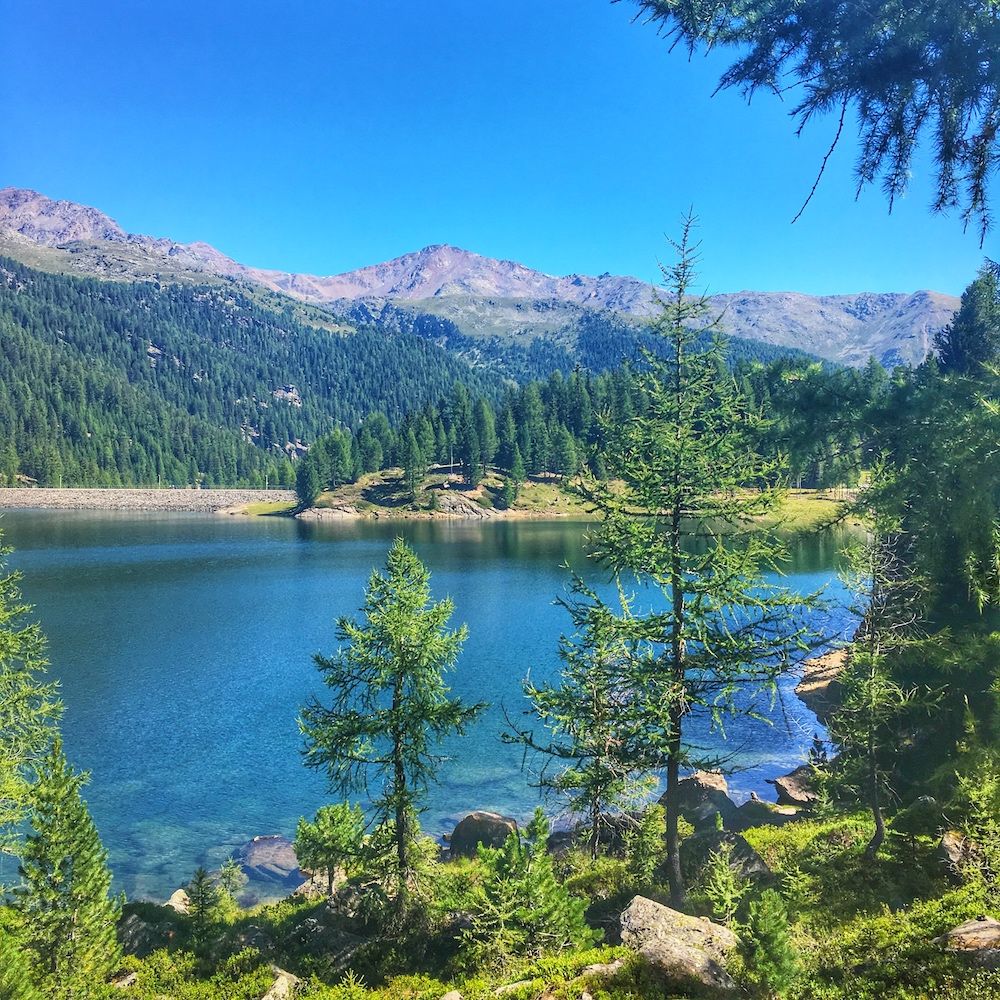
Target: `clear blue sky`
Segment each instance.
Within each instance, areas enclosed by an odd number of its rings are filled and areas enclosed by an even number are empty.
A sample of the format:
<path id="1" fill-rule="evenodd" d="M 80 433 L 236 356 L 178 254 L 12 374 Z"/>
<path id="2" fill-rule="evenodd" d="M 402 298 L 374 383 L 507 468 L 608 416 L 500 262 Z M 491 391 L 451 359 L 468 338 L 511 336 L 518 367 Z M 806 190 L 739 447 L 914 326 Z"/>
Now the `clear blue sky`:
<path id="1" fill-rule="evenodd" d="M 554 273 L 623 273 L 650 278 L 681 213 L 692 205 L 702 220 L 703 282 L 712 292 L 751 288 L 819 293 L 928 288 L 960 293 L 987 253 L 956 218 L 931 217 L 927 163 L 917 163 L 911 195 L 889 216 L 880 190 L 869 189 L 854 203 L 853 137 L 836 152 L 817 197 L 799 224 L 790 225 L 832 136 L 833 122 L 819 122 L 797 140 L 784 104 L 761 94 L 749 109 L 737 93 L 711 95 L 724 60 L 673 54 L 653 29 L 632 21 L 634 7 L 600 0 L 200 0 L 0 1 L 1 185 L 22 186 L 100 207 L 131 231 L 207 242 L 251 265 L 332 274 L 443 241 Z"/>

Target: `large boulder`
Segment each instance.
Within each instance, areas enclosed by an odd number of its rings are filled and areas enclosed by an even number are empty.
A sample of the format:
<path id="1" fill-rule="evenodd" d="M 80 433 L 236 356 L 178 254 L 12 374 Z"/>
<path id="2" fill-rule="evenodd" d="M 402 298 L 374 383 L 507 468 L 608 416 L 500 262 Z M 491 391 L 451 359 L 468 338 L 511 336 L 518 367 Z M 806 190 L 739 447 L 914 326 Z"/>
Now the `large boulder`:
<path id="1" fill-rule="evenodd" d="M 934 941 L 947 951 L 966 956 L 976 964 L 991 969 L 1000 969 L 1000 921 L 983 916 L 959 925 Z"/>
<path id="2" fill-rule="evenodd" d="M 716 815 L 721 815 L 723 824 L 735 814 L 737 807 L 728 794 L 728 786 L 723 773 L 715 771 L 697 771 L 678 782 L 679 809 L 680 815 L 697 829 L 713 828 L 716 824 Z M 661 805 L 666 805 L 666 792 L 659 800 Z"/>
<path id="3" fill-rule="evenodd" d="M 727 831 L 710 830 L 682 839 L 680 847 L 680 855 L 682 868 L 688 878 L 694 880 L 708 862 L 711 855 L 727 846 L 730 850 L 730 864 L 740 876 L 759 882 L 765 882 L 773 876 L 770 869 L 745 838 L 738 834 Z"/>
<path id="4" fill-rule="evenodd" d="M 246 873 L 250 878 L 275 883 L 290 889 L 296 888 L 306 879 L 300 869 L 292 842 L 280 835 L 256 836 L 239 850 L 237 859 Z"/>
<path id="5" fill-rule="evenodd" d="M 475 811 L 465 816 L 456 826 L 450 838 L 450 852 L 452 857 L 475 857 L 479 843 L 488 847 L 500 847 L 510 834 L 518 829 L 516 820 L 496 813 L 484 811 Z"/>
<path id="6" fill-rule="evenodd" d="M 737 946 L 737 938 L 729 929 L 703 918 L 692 917 L 641 896 L 636 896 L 622 913 L 620 920 L 621 938 L 623 945 L 639 953 L 672 989 L 705 988 L 720 992 L 736 992 L 737 986 L 725 969 L 726 958 Z"/>
<path id="7" fill-rule="evenodd" d="M 814 788 L 814 777 L 812 767 L 808 764 L 803 764 L 784 776 L 774 779 L 767 779 L 769 783 L 774 785 L 778 803 L 785 806 L 807 807 L 813 804 L 817 798 L 817 794 Z"/>

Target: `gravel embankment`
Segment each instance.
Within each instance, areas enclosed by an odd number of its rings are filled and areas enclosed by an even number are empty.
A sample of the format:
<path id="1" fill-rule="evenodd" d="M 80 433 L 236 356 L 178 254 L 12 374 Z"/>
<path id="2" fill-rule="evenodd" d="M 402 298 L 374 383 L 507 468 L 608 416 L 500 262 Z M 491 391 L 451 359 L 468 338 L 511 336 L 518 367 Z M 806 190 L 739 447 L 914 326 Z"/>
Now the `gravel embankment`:
<path id="1" fill-rule="evenodd" d="M 200 489 L 122 489 L 100 488 L 92 489 L 60 488 L 0 488 L 0 509 L 37 508 L 145 511 L 175 511 L 216 512 L 253 503 L 294 502 L 296 496 L 292 491 L 278 490 Z"/>

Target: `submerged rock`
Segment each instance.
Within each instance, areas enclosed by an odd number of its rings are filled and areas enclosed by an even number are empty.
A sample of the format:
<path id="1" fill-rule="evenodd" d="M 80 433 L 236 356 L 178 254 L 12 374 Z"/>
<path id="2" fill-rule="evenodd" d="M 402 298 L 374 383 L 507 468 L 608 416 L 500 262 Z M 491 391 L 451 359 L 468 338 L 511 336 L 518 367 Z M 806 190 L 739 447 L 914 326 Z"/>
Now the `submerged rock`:
<path id="1" fill-rule="evenodd" d="M 305 879 L 300 869 L 293 845 L 286 837 L 278 835 L 256 836 L 239 850 L 237 859 L 249 877 L 279 884 L 290 889 L 298 887 Z"/>
<path id="2" fill-rule="evenodd" d="M 518 831 L 517 821 L 512 818 L 486 811 L 475 811 L 464 817 L 455 827 L 450 840 L 451 857 L 475 857 L 477 847 L 480 843 L 488 847 L 501 847 L 510 833 Z"/>
<path id="3" fill-rule="evenodd" d="M 684 989 L 693 985 L 722 992 L 736 992 L 737 986 L 724 967 L 727 956 L 737 947 L 737 938 L 728 928 L 703 918 L 692 917 L 641 896 L 636 896 L 621 915 L 620 922 L 622 944 L 641 954 L 669 987 Z"/>

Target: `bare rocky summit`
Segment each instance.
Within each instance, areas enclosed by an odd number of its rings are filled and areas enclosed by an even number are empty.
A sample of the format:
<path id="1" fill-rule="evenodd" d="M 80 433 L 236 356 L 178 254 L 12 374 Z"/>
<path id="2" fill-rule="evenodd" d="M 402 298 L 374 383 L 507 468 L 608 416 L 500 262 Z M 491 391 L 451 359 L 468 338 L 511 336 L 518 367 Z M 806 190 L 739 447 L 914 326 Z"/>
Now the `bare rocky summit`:
<path id="1" fill-rule="evenodd" d="M 578 319 L 581 310 L 605 311 L 640 321 L 654 312 L 652 285 L 624 276 L 549 275 L 513 261 L 493 259 L 446 244 L 430 246 L 386 262 L 335 275 L 321 276 L 252 267 L 231 259 L 205 242 L 181 244 L 168 239 L 126 233 L 114 220 L 98 210 L 71 202 L 54 200 L 28 189 L 0 188 L 0 251 L 33 266 L 117 280 L 238 280 L 323 308 L 359 301 L 404 303 L 415 310 L 448 318 L 462 334 L 473 337 L 546 337 Z M 717 295 L 712 299 L 729 334 L 782 347 L 793 347 L 842 364 L 863 365 L 872 355 L 886 366 L 920 363 L 931 349 L 934 335 L 947 325 L 958 306 L 957 298 L 931 291 L 813 296 L 800 293 L 744 291 Z"/>

